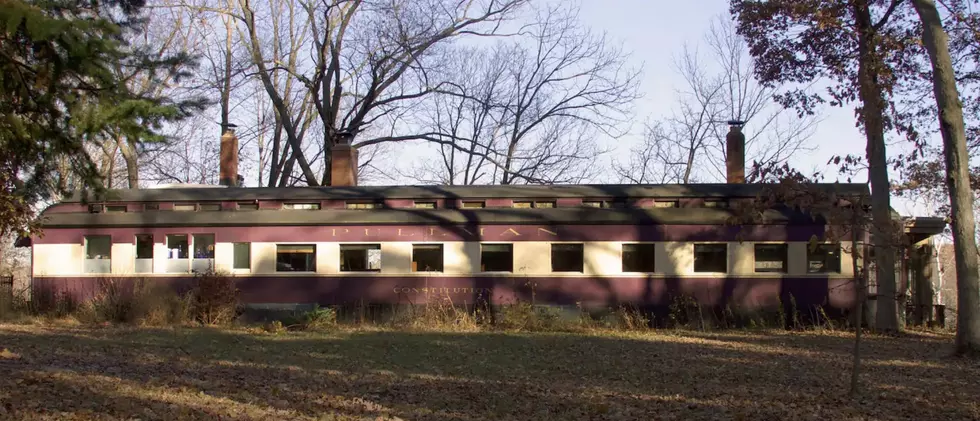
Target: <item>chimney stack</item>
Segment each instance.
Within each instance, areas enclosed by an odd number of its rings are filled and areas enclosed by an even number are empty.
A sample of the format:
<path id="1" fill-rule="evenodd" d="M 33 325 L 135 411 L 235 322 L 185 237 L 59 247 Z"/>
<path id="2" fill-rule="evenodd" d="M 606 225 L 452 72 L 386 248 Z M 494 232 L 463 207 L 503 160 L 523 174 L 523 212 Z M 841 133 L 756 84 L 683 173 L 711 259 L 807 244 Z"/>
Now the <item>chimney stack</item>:
<path id="1" fill-rule="evenodd" d="M 337 142 L 331 147 L 331 171 L 330 186 L 357 186 L 357 149 L 352 147 L 353 134 L 347 131 L 337 132 Z"/>
<path id="2" fill-rule="evenodd" d="M 234 187 L 239 186 L 238 163 L 239 163 L 238 150 L 238 139 L 233 130 L 238 126 L 231 124 L 227 124 L 225 131 L 221 137 L 220 143 L 219 162 L 219 184 L 223 186 Z"/>
<path id="3" fill-rule="evenodd" d="M 726 150 L 727 182 L 731 184 L 740 183 L 745 183 L 745 135 L 740 131 L 745 122 L 734 120 L 728 122 L 730 130 L 726 136 Z"/>

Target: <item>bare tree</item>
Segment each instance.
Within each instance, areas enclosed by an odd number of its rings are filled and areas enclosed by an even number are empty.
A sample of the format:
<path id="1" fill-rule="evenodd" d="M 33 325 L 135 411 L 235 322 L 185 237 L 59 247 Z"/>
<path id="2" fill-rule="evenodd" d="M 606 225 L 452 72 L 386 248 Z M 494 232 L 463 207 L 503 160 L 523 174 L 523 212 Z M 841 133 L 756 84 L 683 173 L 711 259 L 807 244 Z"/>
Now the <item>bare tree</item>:
<path id="1" fill-rule="evenodd" d="M 372 124 L 379 124 L 402 107 L 438 89 L 442 84 L 429 78 L 427 70 L 440 64 L 431 60 L 440 46 L 459 36 L 492 34 L 527 0 L 470 0 L 461 2 L 442 0 L 409 1 L 401 0 L 276 0 L 256 3 L 250 0 L 238 0 L 239 12 L 214 9 L 234 17 L 239 22 L 237 29 L 249 52 L 254 71 L 270 100 L 278 122 L 270 142 L 269 185 L 287 185 L 295 182 L 294 171 L 305 185 L 330 184 L 330 147 L 346 136 L 353 136 L 357 147 L 366 147 L 393 139 L 386 135 L 384 140 L 368 138 L 357 142 Z"/>
<path id="2" fill-rule="evenodd" d="M 630 105 L 637 97 L 638 71 L 627 66 L 628 55 L 612 44 L 604 34 L 596 33 L 581 25 L 576 7 L 556 6 L 536 12 L 534 21 L 524 26 L 521 36 L 497 44 L 491 52 L 470 54 L 469 62 L 456 73 L 462 76 L 453 81 L 451 88 L 443 89 L 425 126 L 431 129 L 421 138 L 440 145 L 441 163 L 432 181 L 468 184 L 571 183 L 588 178 L 595 172 L 594 158 L 602 152 L 594 139 L 600 134 L 617 137 L 626 132 L 623 128 L 630 119 Z"/>
<path id="3" fill-rule="evenodd" d="M 614 163 L 614 168 L 622 181 L 632 183 L 690 183 L 723 179 L 726 172 L 725 122 L 733 120 L 745 123 L 747 160 L 764 164 L 784 162 L 796 152 L 809 149 L 806 143 L 814 131 L 817 119 L 811 116 L 801 117 L 786 110 L 773 100 L 775 89 L 763 86 L 756 81 L 752 72 L 754 63 L 744 39 L 739 36 L 730 20 L 720 17 L 714 20 L 704 40 L 710 51 L 711 60 L 705 60 L 697 48 L 686 47 L 674 64 L 676 71 L 685 81 L 684 87 L 677 92 L 677 105 L 672 115 L 648 123 L 639 144 L 631 149 L 629 158 L 623 163 Z"/>

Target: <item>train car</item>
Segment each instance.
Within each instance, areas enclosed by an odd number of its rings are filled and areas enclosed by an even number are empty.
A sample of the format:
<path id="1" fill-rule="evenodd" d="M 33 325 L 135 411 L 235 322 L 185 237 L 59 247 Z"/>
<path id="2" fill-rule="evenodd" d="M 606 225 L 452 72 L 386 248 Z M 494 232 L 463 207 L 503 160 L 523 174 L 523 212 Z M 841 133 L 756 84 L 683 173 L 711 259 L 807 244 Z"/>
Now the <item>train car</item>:
<path id="1" fill-rule="evenodd" d="M 214 270 L 235 276 L 245 305 L 272 306 L 315 303 L 326 305 L 360 303 L 395 304 L 448 300 L 458 304 L 489 303 L 495 305 L 526 301 L 542 304 L 606 307 L 624 304 L 663 308 L 675 297 L 688 296 L 707 306 L 762 308 L 788 303 L 842 310 L 854 305 L 851 245 L 827 242 L 809 248 L 812 239 L 826 239 L 823 221 L 798 212 L 772 212 L 763 225 L 732 225 L 732 203 L 755 200 L 765 185 L 743 183 L 672 185 L 453 186 L 357 187 L 355 177 L 347 177 L 348 184 L 325 187 L 256 188 L 210 186 L 115 190 L 96 201 L 76 197 L 48 207 L 42 214 L 42 234 L 33 236 L 33 287 L 72 293 L 82 299 L 93 296 L 100 278 L 147 279 L 182 287 L 198 272 Z M 946 225 L 939 218 L 919 218 L 907 226 L 911 244 L 919 245 Z M 864 184 L 828 184 L 815 187 L 833 190 L 842 196 L 868 194 Z M 898 272 L 906 284 L 912 269 L 903 253 Z M 335 164 L 357 156 L 334 156 Z"/>

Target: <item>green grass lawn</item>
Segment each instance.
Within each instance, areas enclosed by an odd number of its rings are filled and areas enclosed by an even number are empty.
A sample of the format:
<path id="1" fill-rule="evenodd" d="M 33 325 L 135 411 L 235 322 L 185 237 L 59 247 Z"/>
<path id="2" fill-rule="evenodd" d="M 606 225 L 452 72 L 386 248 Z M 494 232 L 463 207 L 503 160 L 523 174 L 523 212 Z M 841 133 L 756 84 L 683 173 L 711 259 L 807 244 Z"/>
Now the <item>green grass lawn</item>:
<path id="1" fill-rule="evenodd" d="M 900 338 L 870 336 L 865 344 L 864 395 L 855 401 L 846 397 L 852 337 L 844 333 L 609 333 L 577 334 L 457 333 L 354 331 L 326 334 L 292 333 L 277 335 L 251 333 L 244 330 L 97 328 L 15 325 L 0 325 L 0 419 L 428 419 L 432 420 L 711 419 L 907 419 L 911 420 L 980 419 L 980 365 L 975 361 L 949 358 L 952 337 L 933 334 L 909 334 Z"/>

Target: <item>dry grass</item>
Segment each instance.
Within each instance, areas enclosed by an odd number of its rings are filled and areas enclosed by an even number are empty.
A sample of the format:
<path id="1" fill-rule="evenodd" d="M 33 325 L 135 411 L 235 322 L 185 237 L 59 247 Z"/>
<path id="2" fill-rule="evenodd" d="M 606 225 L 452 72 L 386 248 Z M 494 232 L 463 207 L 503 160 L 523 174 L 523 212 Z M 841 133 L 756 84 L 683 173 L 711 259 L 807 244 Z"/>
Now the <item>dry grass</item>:
<path id="1" fill-rule="evenodd" d="M 587 334 L 424 332 L 372 330 L 340 331 L 328 334 L 293 332 L 277 335 L 213 329 L 88 328 L 44 325 L 0 325 L 0 419 L 428 419 L 432 420 L 549 419 L 835 419 L 980 419 L 980 364 L 947 356 L 952 342 L 948 335 L 919 333 L 896 338 L 870 336 L 866 344 L 865 394 L 855 401 L 846 397 L 851 339 L 847 333 L 798 333 L 596 332 Z"/>

